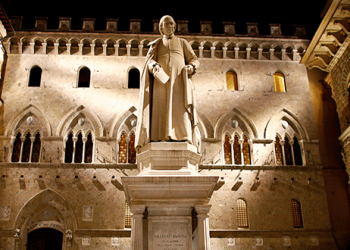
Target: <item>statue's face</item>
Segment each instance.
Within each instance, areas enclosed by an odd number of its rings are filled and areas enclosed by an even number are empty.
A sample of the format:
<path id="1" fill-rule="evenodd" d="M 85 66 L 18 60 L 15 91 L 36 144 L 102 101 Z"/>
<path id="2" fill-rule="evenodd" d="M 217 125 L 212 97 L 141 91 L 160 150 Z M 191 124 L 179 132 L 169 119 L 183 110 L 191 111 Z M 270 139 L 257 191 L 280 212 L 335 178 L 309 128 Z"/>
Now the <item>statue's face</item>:
<path id="1" fill-rule="evenodd" d="M 176 28 L 176 24 L 173 18 L 169 16 L 165 17 L 161 24 L 162 33 L 167 36 L 172 36 L 170 35 L 174 34 Z"/>

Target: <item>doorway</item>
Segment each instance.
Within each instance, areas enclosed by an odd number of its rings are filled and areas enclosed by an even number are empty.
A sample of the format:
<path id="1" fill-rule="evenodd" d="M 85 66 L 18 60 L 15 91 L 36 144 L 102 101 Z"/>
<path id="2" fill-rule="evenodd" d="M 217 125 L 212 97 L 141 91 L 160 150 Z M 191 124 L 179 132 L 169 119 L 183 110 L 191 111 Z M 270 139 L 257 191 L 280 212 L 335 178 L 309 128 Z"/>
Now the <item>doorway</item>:
<path id="1" fill-rule="evenodd" d="M 62 250 L 63 234 L 63 233 L 57 230 L 49 228 L 41 228 L 43 229 L 38 229 L 33 231 L 28 234 L 27 249 L 28 250 Z"/>

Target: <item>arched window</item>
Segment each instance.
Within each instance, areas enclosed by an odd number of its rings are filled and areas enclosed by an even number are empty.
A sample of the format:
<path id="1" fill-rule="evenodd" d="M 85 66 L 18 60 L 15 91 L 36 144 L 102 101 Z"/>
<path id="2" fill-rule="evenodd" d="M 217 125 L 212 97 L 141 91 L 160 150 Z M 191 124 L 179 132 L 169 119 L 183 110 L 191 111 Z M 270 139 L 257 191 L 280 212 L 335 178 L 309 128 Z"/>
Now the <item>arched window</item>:
<path id="1" fill-rule="evenodd" d="M 128 79 L 128 88 L 136 88 L 136 89 L 140 88 L 140 71 L 138 69 L 134 68 L 129 70 Z"/>
<path id="2" fill-rule="evenodd" d="M 129 148 L 128 161 L 130 163 L 136 163 L 136 157 L 135 140 L 135 135 L 133 132 L 130 136 Z"/>
<path id="3" fill-rule="evenodd" d="M 276 72 L 273 76 L 274 82 L 275 92 L 286 92 L 285 79 L 284 75 L 282 73 Z"/>
<path id="4" fill-rule="evenodd" d="M 42 71 L 41 67 L 35 66 L 30 70 L 29 82 L 28 86 L 31 87 L 40 87 Z"/>
<path id="5" fill-rule="evenodd" d="M 28 132 L 25 137 L 25 139 L 23 143 L 22 150 L 22 157 L 21 162 L 29 162 L 30 157 L 31 143 L 31 134 Z"/>
<path id="6" fill-rule="evenodd" d="M 11 161 L 14 162 L 19 162 L 20 158 L 21 148 L 22 141 L 21 143 L 21 134 L 19 131 L 16 136 L 16 138 L 13 144 L 12 158 Z"/>
<path id="7" fill-rule="evenodd" d="M 87 140 L 85 144 L 85 150 L 84 154 L 85 152 L 84 161 L 86 163 L 92 163 L 93 151 L 93 146 L 92 135 L 90 132 L 87 137 Z"/>
<path id="8" fill-rule="evenodd" d="M 245 200 L 243 199 L 238 199 L 237 202 L 237 221 L 238 227 L 243 228 L 248 228 L 249 226 L 248 221 L 247 204 Z"/>
<path id="9" fill-rule="evenodd" d="M 285 136 L 284 148 L 285 156 L 285 164 L 288 165 L 293 165 L 293 161 L 292 148 L 289 140 L 287 136 Z"/>
<path id="10" fill-rule="evenodd" d="M 123 133 L 122 133 L 120 138 L 119 145 L 119 153 L 118 162 L 121 163 L 127 163 L 127 146 L 126 135 Z"/>
<path id="11" fill-rule="evenodd" d="M 230 137 L 229 135 L 225 135 L 224 150 L 224 154 L 225 164 L 232 164 L 232 159 L 231 146 Z"/>
<path id="12" fill-rule="evenodd" d="M 294 141 L 293 145 L 293 149 L 295 165 L 300 165 L 304 164 L 302 162 L 302 157 L 301 150 L 298 139 L 296 138 L 298 137 L 294 137 L 293 139 Z"/>
<path id="13" fill-rule="evenodd" d="M 234 141 L 234 146 L 233 144 L 234 152 L 234 163 L 238 165 L 242 164 L 241 153 L 241 147 L 238 136 L 236 135 L 235 134 Z"/>
<path id="14" fill-rule="evenodd" d="M 246 165 L 250 165 L 251 163 L 250 146 L 249 141 L 248 143 L 248 139 L 246 135 L 244 135 L 243 138 L 243 150 L 244 164 Z"/>
<path id="15" fill-rule="evenodd" d="M 18 132 L 16 136 L 16 138 L 13 144 L 13 146 L 12 157 L 11 162 L 39 162 L 40 159 L 41 143 L 40 133 L 38 131 L 35 136 L 36 137 L 32 137 L 30 132 L 27 133 L 23 139 L 20 132 Z"/>
<path id="16" fill-rule="evenodd" d="M 303 224 L 301 210 L 300 202 L 295 199 L 292 199 L 291 202 L 291 211 L 293 222 L 293 227 L 296 228 L 303 228 Z"/>
<path id="17" fill-rule="evenodd" d="M 74 147 L 73 138 L 73 133 L 70 133 L 68 136 L 68 138 L 66 142 L 65 153 L 65 163 L 72 163 L 73 157 L 73 151 Z"/>
<path id="18" fill-rule="evenodd" d="M 77 140 L 75 144 L 74 161 L 74 163 L 82 163 L 83 157 L 83 146 L 84 146 L 82 133 L 80 132 L 77 137 Z"/>
<path id="19" fill-rule="evenodd" d="M 90 83 L 91 73 L 90 69 L 86 67 L 84 67 L 80 69 L 79 73 L 79 77 L 78 88 L 86 88 L 90 87 Z"/>
<path id="20" fill-rule="evenodd" d="M 35 136 L 33 144 L 32 155 L 31 162 L 39 162 L 40 154 L 41 144 L 40 133 L 38 132 Z"/>
<path id="21" fill-rule="evenodd" d="M 70 132 L 67 139 L 66 143 L 65 154 L 65 163 L 92 163 L 93 161 L 93 136 L 91 132 L 88 133 L 87 137 L 84 137 L 82 132 L 81 131 L 76 135 L 74 135 L 73 132 Z"/>
<path id="22" fill-rule="evenodd" d="M 282 146 L 280 140 L 281 139 L 277 136 L 276 135 L 275 142 L 275 153 L 276 165 L 283 165 L 284 163 L 283 157 Z"/>
<path id="23" fill-rule="evenodd" d="M 234 71 L 228 71 L 226 74 L 226 80 L 227 90 L 236 91 L 238 90 L 238 86 L 237 75 Z"/>

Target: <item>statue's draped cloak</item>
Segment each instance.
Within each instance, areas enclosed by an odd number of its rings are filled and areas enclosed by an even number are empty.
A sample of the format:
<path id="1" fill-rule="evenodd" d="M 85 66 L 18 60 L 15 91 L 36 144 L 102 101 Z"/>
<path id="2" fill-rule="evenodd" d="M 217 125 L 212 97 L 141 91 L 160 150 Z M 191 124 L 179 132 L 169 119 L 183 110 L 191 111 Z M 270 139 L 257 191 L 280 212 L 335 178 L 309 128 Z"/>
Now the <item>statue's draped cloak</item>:
<path id="1" fill-rule="evenodd" d="M 187 71 L 183 68 L 187 65 L 192 64 L 198 67 L 199 63 L 198 59 L 190 45 L 186 40 L 174 36 L 171 38 L 160 38 L 150 43 L 150 47 L 141 77 L 140 96 L 140 102 L 136 135 L 136 147 L 142 147 L 152 141 L 186 141 L 198 147 L 200 142 L 200 136 L 197 124 L 197 120 L 191 79 L 188 76 Z M 157 62 L 170 77 L 169 81 L 164 84 L 156 79 L 149 72 L 149 64 Z"/>

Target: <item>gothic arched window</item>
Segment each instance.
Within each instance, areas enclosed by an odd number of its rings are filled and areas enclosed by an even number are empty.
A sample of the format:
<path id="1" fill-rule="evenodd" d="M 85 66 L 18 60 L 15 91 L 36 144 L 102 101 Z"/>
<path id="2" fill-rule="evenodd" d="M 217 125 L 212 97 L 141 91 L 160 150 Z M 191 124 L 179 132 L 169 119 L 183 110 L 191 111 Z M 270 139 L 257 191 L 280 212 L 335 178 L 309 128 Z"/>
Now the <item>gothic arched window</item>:
<path id="1" fill-rule="evenodd" d="M 40 133 L 38 132 L 35 136 L 34 140 L 33 145 L 32 153 L 31 162 L 39 162 L 40 154 L 41 144 Z"/>
<path id="2" fill-rule="evenodd" d="M 303 163 L 302 164 L 302 159 L 301 148 L 298 140 L 297 137 L 294 137 L 294 141 L 293 146 L 294 157 L 295 165 L 302 165 Z"/>
<path id="3" fill-rule="evenodd" d="M 128 75 L 128 88 L 136 88 L 136 89 L 140 88 L 140 71 L 138 69 L 134 68 L 132 69 L 130 69 Z"/>
<path id="4" fill-rule="evenodd" d="M 85 151 L 84 162 L 86 163 L 90 163 L 92 162 L 93 154 L 93 146 L 92 135 L 90 132 L 87 137 L 87 140 L 85 144 Z"/>
<path id="5" fill-rule="evenodd" d="M 241 151 L 241 147 L 238 136 L 236 134 L 234 137 L 234 146 L 233 144 L 234 152 L 234 163 L 238 165 L 242 164 Z"/>
<path id="6" fill-rule="evenodd" d="M 247 204 L 245 200 L 243 199 L 238 199 L 237 202 L 237 221 L 238 227 L 243 228 L 248 228 L 249 226 L 248 221 Z"/>
<path id="7" fill-rule="evenodd" d="M 301 210 L 300 202 L 298 200 L 294 199 L 292 199 L 291 202 L 291 211 L 293 222 L 293 227 L 296 228 L 303 228 L 303 224 Z"/>
<path id="8" fill-rule="evenodd" d="M 136 163 L 136 157 L 135 140 L 135 135 L 133 132 L 130 136 L 129 149 L 128 158 L 128 162 L 131 163 Z"/>
<path id="9" fill-rule="evenodd" d="M 21 148 L 22 141 L 21 143 L 21 134 L 19 131 L 16 136 L 16 138 L 13 144 L 12 158 L 11 161 L 14 162 L 19 162 L 20 158 Z"/>
<path id="10" fill-rule="evenodd" d="M 119 146 L 119 153 L 118 162 L 121 163 L 127 163 L 127 145 L 126 136 L 123 132 L 120 137 Z"/>
<path id="11" fill-rule="evenodd" d="M 84 67 L 80 69 L 79 74 L 78 88 L 88 88 L 90 87 L 90 83 L 91 73 L 90 69 L 86 67 Z"/>
<path id="12" fill-rule="evenodd" d="M 84 145 L 83 141 L 83 137 L 81 132 L 80 132 L 77 137 L 77 140 L 75 146 L 74 163 L 82 163 L 83 157 L 83 145 Z"/>
<path id="13" fill-rule="evenodd" d="M 225 164 L 232 164 L 232 159 L 231 146 L 230 137 L 229 135 L 225 135 L 224 148 L 224 154 Z"/>
<path id="14" fill-rule="evenodd" d="M 250 165 L 251 163 L 250 146 L 249 141 L 248 143 L 248 139 L 246 135 L 244 135 L 243 138 L 243 150 L 244 164 L 246 165 Z"/>
<path id="15" fill-rule="evenodd" d="M 22 157 L 21 162 L 29 162 L 30 157 L 31 143 L 31 134 L 28 132 L 25 137 L 22 147 Z"/>
<path id="16" fill-rule="evenodd" d="M 285 164 L 288 165 L 293 165 L 293 161 L 292 148 L 290 144 L 290 142 L 287 136 L 285 136 L 284 148 L 285 156 Z"/>
<path id="17" fill-rule="evenodd" d="M 40 87 L 42 71 L 41 67 L 35 66 L 30 70 L 29 82 L 28 86 L 31 87 Z"/>
<path id="18" fill-rule="evenodd" d="M 226 80 L 227 90 L 237 91 L 238 90 L 238 86 L 237 75 L 234 71 L 228 71 L 226 74 Z"/>
<path id="19" fill-rule="evenodd" d="M 73 133 L 71 133 L 73 132 L 69 133 L 68 138 L 66 142 L 65 153 L 65 163 L 72 163 L 73 157 L 74 142 L 73 141 Z"/>
<path id="20" fill-rule="evenodd" d="M 275 92 L 286 92 L 285 79 L 284 75 L 282 73 L 276 72 L 273 76 L 274 82 Z"/>
<path id="21" fill-rule="evenodd" d="M 280 140 L 281 139 L 277 136 L 276 135 L 275 142 L 275 153 L 276 165 L 284 165 L 284 163 L 282 147 Z"/>

